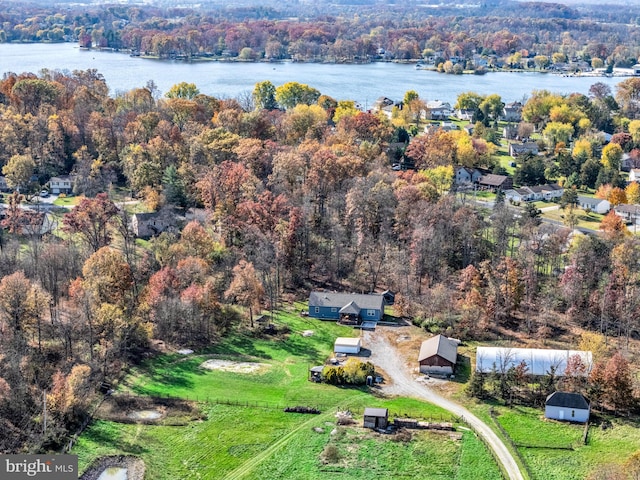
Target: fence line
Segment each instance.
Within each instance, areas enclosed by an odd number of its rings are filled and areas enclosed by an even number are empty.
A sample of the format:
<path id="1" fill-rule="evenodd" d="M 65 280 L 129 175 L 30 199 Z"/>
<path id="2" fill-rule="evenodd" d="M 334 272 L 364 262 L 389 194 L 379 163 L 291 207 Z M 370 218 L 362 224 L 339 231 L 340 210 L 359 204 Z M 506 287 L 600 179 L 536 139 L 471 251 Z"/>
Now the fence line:
<path id="1" fill-rule="evenodd" d="M 474 432 L 477 438 L 482 442 L 493 458 L 499 469 L 501 476 L 502 480 L 511 480 L 505 467 L 502 463 L 497 454 L 483 436 L 469 423 L 467 423 L 464 417 L 460 417 L 461 422 Z"/>
<path id="2" fill-rule="evenodd" d="M 520 463 L 524 469 L 528 478 L 533 480 L 534 476 L 533 473 L 518 449 L 518 445 L 514 442 L 507 432 L 497 419 L 493 407 L 489 407 L 489 412 L 490 416 L 494 423 L 507 441 L 511 446 L 514 454 L 518 459 Z"/>
<path id="3" fill-rule="evenodd" d="M 282 410 L 299 406 L 314 408 L 323 411 L 333 410 L 338 411 L 349 411 L 357 415 L 363 415 L 365 407 L 343 407 L 330 404 L 313 403 L 309 404 L 300 403 L 296 404 L 288 404 L 272 403 L 264 401 L 221 398 L 214 398 L 207 396 L 197 396 L 183 395 L 176 397 L 169 395 L 140 395 L 128 393 L 119 393 L 116 397 L 121 397 L 135 399 L 155 399 L 159 401 L 166 400 L 175 400 L 190 401 L 212 405 L 222 405 L 247 408 L 260 408 L 268 410 Z M 466 423 L 461 418 L 450 415 L 443 414 L 431 415 L 425 415 L 417 411 L 406 410 L 406 411 L 399 410 L 397 411 L 389 410 L 390 417 L 423 419 L 430 422 Z"/>

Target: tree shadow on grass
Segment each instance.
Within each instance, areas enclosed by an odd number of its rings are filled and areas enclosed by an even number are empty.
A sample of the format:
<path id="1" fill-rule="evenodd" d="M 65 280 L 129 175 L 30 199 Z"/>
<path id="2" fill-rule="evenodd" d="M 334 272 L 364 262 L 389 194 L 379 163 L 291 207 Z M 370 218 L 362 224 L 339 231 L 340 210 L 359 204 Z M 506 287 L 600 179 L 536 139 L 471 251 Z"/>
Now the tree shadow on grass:
<path id="1" fill-rule="evenodd" d="M 235 355 L 239 355 L 262 358 L 263 359 L 273 359 L 268 353 L 263 350 L 260 350 L 256 345 L 256 340 L 245 335 L 237 334 L 224 339 L 224 341 L 207 349 L 207 353 L 214 354 Z"/>

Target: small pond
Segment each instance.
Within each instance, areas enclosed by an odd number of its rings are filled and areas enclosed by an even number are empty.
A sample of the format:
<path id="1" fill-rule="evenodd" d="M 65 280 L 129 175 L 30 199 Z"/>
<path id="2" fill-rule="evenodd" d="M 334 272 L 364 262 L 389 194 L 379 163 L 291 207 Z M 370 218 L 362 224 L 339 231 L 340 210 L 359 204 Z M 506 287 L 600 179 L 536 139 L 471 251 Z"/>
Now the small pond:
<path id="1" fill-rule="evenodd" d="M 102 473 L 97 480 L 128 480 L 127 468 L 117 467 L 107 467 Z"/>
<path id="2" fill-rule="evenodd" d="M 162 417 L 162 412 L 155 410 L 141 410 L 132 412 L 127 415 L 130 418 L 138 420 L 153 420 L 158 419 Z"/>

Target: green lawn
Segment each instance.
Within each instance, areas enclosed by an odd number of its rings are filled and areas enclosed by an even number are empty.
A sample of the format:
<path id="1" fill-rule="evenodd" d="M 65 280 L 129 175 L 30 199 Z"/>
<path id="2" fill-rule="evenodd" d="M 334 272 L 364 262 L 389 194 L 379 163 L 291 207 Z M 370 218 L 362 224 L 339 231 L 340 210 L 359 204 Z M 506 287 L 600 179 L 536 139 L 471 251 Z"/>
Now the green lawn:
<path id="1" fill-rule="evenodd" d="M 613 419 L 611 428 L 603 429 L 597 424 L 590 427 L 587 445 L 582 444 L 583 425 L 545 420 L 543 409 L 516 407 L 512 409 L 504 407 L 493 408 L 499 413 L 498 420 L 518 447 L 519 451 L 533 474 L 532 480 L 582 480 L 599 465 L 615 463 L 623 464 L 629 456 L 640 449 L 640 430 L 637 425 L 620 419 Z"/>
<path id="2" fill-rule="evenodd" d="M 603 215 L 591 212 L 591 214 L 577 207 L 574 211 L 578 220 L 577 227 L 586 228 L 594 230 L 598 230 L 603 217 Z M 562 210 L 563 209 L 553 210 L 554 211 L 543 212 L 542 216 L 546 218 L 552 219 L 560 222 L 565 223 L 565 216 L 569 211 L 568 209 Z"/>
<path id="3" fill-rule="evenodd" d="M 359 331 L 298 315 L 298 305 L 292 312 L 281 312 L 274 323 L 289 326 L 292 334 L 278 339 L 249 337 L 245 334 L 236 334 L 208 350 L 189 356 L 167 355 L 158 357 L 133 370 L 119 389 L 141 395 L 168 395 L 200 400 L 207 420 L 193 422 L 185 427 L 124 424 L 100 420 L 90 425 L 71 452 L 78 455 L 82 471 L 97 457 L 110 454 L 132 454 L 143 459 L 147 467 L 147 478 L 153 480 L 198 478 L 231 480 L 242 478 L 320 479 L 337 476 L 342 479 L 371 479 L 384 477 L 383 472 L 397 472 L 397 478 L 445 479 L 472 480 L 482 471 L 482 479 L 500 479 L 498 468 L 484 445 L 469 431 L 460 439 L 451 439 L 448 434 L 416 432 L 410 443 L 394 442 L 389 435 L 382 435 L 360 428 L 362 410 L 367 406 L 388 408 L 392 417 L 401 416 L 449 420 L 451 415 L 437 407 L 417 400 L 405 398 L 387 399 L 366 388 L 344 388 L 312 383 L 307 380 L 308 368 L 324 361 L 330 353 L 336 336 L 356 336 Z M 201 369 L 200 364 L 211 357 L 264 363 L 271 366 L 256 374 L 245 374 Z M 357 426 L 336 427 L 335 411 L 348 408 L 353 412 Z M 319 415 L 283 413 L 282 406 L 319 406 L 323 412 Z M 333 444 L 338 453 L 338 461 L 325 463 L 320 459 L 327 444 Z M 214 400 L 239 401 L 249 406 L 217 405 Z M 303 330 L 314 330 L 314 336 L 302 337 Z M 330 434 L 338 427 L 338 434 Z"/>
<path id="4" fill-rule="evenodd" d="M 55 205 L 61 207 L 68 207 L 77 205 L 80 201 L 82 197 L 76 196 L 60 196 L 52 203 Z"/>

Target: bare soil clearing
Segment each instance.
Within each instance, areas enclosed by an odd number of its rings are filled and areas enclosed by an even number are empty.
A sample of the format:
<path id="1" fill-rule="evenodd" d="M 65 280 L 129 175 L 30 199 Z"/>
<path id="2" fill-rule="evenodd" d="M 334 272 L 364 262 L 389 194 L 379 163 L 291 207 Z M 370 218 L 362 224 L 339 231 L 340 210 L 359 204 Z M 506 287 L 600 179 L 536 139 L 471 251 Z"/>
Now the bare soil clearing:
<path id="1" fill-rule="evenodd" d="M 218 370 L 227 372 L 252 374 L 253 373 L 258 373 L 270 368 L 271 365 L 262 363 L 246 362 L 240 362 L 225 360 L 212 359 L 206 361 L 201 364 L 201 367 L 210 370 Z"/>

